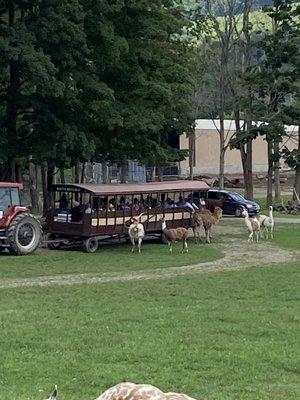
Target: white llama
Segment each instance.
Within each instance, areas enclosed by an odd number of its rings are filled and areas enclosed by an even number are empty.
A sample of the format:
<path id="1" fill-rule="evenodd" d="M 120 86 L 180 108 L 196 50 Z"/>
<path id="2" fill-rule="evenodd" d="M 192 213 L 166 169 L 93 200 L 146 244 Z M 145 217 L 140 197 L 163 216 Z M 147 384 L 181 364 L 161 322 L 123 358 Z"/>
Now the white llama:
<path id="1" fill-rule="evenodd" d="M 270 233 L 270 237 L 273 239 L 274 222 L 273 211 L 273 207 L 271 206 L 269 206 L 269 216 L 264 215 L 260 215 L 258 219 L 261 227 L 261 236 L 264 236 L 268 239 Z"/>

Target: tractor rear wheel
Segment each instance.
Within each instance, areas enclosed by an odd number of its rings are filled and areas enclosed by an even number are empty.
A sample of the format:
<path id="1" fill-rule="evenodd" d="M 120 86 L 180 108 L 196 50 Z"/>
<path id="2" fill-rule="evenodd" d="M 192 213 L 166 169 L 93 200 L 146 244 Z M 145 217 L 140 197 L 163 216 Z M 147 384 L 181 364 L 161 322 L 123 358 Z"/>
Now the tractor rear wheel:
<path id="1" fill-rule="evenodd" d="M 9 250 L 11 254 L 18 255 L 22 255 L 29 254 L 35 251 L 40 243 L 42 230 L 40 222 L 32 215 L 27 213 L 20 213 L 13 218 L 7 231 L 7 235 L 9 244 Z"/>

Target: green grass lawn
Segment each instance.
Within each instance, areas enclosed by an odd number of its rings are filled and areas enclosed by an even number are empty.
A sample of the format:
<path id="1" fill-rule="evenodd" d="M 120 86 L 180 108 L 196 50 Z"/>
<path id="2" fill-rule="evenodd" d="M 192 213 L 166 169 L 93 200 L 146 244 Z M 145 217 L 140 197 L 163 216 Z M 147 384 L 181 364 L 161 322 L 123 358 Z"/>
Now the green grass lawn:
<path id="1" fill-rule="evenodd" d="M 1 357 L 0 370 L 1 383 L 0 400 L 37 400 L 45 398 L 54 383 L 58 384 L 60 391 L 60 400 L 72 400 L 93 399 L 106 388 L 124 380 L 153 384 L 165 390 L 184 392 L 198 399 L 215 400 L 253 399 L 274 400 L 294 400 L 300 396 L 299 375 L 300 371 L 299 346 L 299 265 L 295 263 L 286 266 L 174 278 L 157 281 L 148 281 L 55 287 L 0 290 Z"/>
<path id="2" fill-rule="evenodd" d="M 290 224 L 284 223 L 286 224 L 276 224 L 274 230 L 274 237 L 272 240 L 272 242 L 277 244 L 278 246 L 286 248 L 293 250 L 297 250 L 300 251 L 300 224 Z"/>
<path id="3" fill-rule="evenodd" d="M 113 282 L 101 284 L 0 289 L 0 323 L 1 329 L 0 364 L 1 400 L 43 400 L 49 393 L 54 383 L 58 384 L 60 392 L 59 400 L 92 400 L 108 387 L 125 380 L 156 385 L 164 390 L 184 392 L 200 400 L 294 400 L 300 396 L 299 303 L 299 260 L 285 265 L 230 272 L 217 272 L 151 281 Z M 81 251 L 57 251 L 22 257 L 0 256 L 1 278 L 92 272 L 121 272 L 188 264 L 221 257 L 220 253 L 214 246 L 190 244 L 190 254 L 181 255 L 179 244 L 170 255 L 167 247 L 157 243 L 145 243 L 142 255 L 131 254 L 129 245 L 106 245 L 95 254 L 86 254 Z M 274 243 L 295 250 L 299 249 L 300 225 L 276 225 Z M 225 236 L 215 236 L 215 241 L 227 241 Z M 224 221 L 225 225 L 230 225 L 230 220 Z"/>
<path id="4" fill-rule="evenodd" d="M 170 254 L 167 245 L 160 244 L 159 242 L 153 243 L 144 242 L 141 254 L 135 253 L 131 254 L 131 245 L 127 244 L 110 244 L 104 245 L 94 254 L 90 254 L 84 253 L 81 249 L 73 250 L 64 250 L 43 252 L 21 257 L 6 255 L 0 255 L 0 279 L 7 278 L 40 276 L 66 274 L 85 273 L 124 272 L 186 265 L 215 260 L 222 257 L 221 251 L 212 246 L 202 244 L 196 245 L 191 239 L 189 242 L 189 253 L 181 254 L 182 245 L 178 243 L 173 246 L 173 254 Z"/>
<path id="5" fill-rule="evenodd" d="M 287 223 L 282 223 L 278 222 L 280 223 L 275 223 L 274 232 L 274 238 L 270 239 L 260 238 L 260 242 L 265 242 L 275 244 L 282 248 L 286 248 L 292 250 L 296 250 L 300 251 L 300 224 L 294 223 L 289 224 Z M 240 227 L 245 231 L 242 233 L 232 233 L 226 236 L 222 235 L 215 238 L 224 242 L 228 236 L 238 238 L 244 241 L 247 234 L 244 225 L 244 221 L 239 219 L 231 220 L 227 220 L 224 218 L 219 224 L 236 227 Z"/>

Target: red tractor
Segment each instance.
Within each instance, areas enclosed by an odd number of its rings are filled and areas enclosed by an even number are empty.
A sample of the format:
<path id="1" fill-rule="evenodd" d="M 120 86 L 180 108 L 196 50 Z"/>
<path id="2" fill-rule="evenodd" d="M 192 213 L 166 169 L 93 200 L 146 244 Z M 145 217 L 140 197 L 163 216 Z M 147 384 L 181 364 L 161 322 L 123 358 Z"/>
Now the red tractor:
<path id="1" fill-rule="evenodd" d="M 11 254 L 18 255 L 30 254 L 36 250 L 40 242 L 42 232 L 40 223 L 34 216 L 30 214 L 28 209 L 22 205 L 22 195 L 23 185 L 19 183 L 0 182 L 0 252 L 8 249 Z"/>

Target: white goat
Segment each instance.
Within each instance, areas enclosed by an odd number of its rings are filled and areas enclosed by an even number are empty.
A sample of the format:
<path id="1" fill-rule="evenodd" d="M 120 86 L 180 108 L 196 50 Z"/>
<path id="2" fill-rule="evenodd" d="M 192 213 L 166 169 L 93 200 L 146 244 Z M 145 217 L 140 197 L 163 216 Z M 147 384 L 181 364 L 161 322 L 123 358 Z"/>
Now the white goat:
<path id="1" fill-rule="evenodd" d="M 186 228 L 182 227 L 170 229 L 167 229 L 165 219 L 164 217 L 160 219 L 160 220 L 162 224 L 162 230 L 168 242 L 170 252 L 172 252 L 172 245 L 173 243 L 178 241 L 182 241 L 183 244 L 182 253 L 185 251 L 188 252 L 187 237 L 188 239 L 188 231 Z"/>
<path id="2" fill-rule="evenodd" d="M 264 215 L 260 215 L 258 219 L 259 222 L 262 229 L 261 231 L 261 235 L 262 237 L 264 236 L 268 239 L 270 232 L 270 236 L 273 240 L 274 221 L 273 214 L 273 207 L 271 206 L 269 206 L 269 216 Z"/>
<path id="3" fill-rule="evenodd" d="M 139 222 L 139 218 L 140 216 L 136 217 L 132 217 L 131 219 L 131 223 L 128 230 L 128 234 L 133 247 L 132 248 L 132 252 L 136 251 L 135 250 L 136 243 L 137 241 L 138 252 L 141 253 L 141 249 L 142 241 L 145 236 L 145 232 L 143 224 Z"/>
<path id="4" fill-rule="evenodd" d="M 242 216 L 244 217 L 246 226 L 248 230 L 249 233 L 248 242 L 253 242 L 253 234 L 257 235 L 256 236 L 256 241 L 257 243 L 259 239 L 260 229 L 260 224 L 256 217 L 250 219 L 249 216 L 247 209 L 242 212 Z"/>

